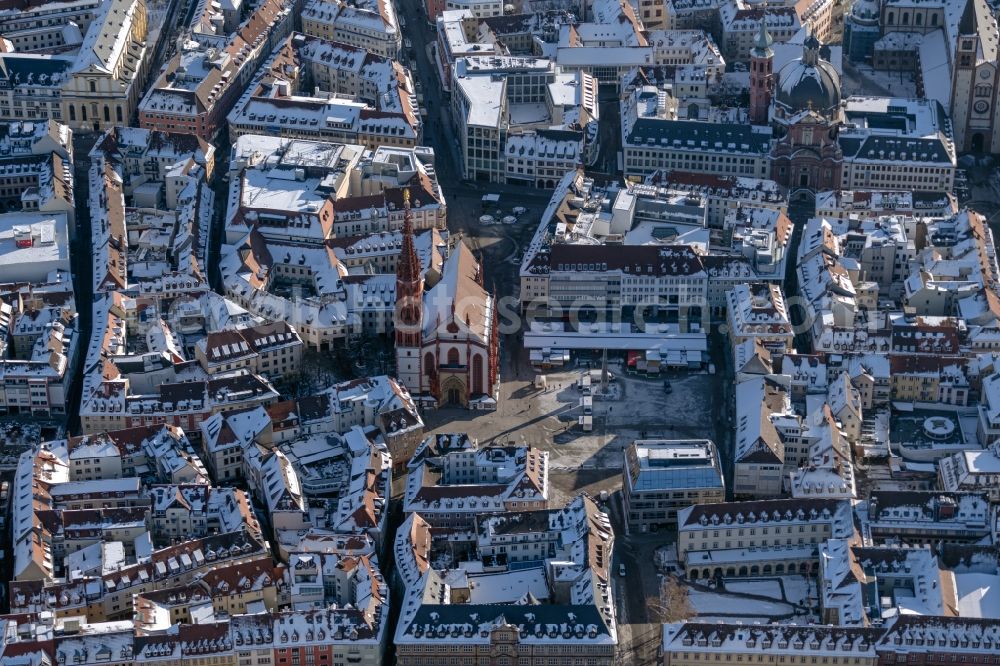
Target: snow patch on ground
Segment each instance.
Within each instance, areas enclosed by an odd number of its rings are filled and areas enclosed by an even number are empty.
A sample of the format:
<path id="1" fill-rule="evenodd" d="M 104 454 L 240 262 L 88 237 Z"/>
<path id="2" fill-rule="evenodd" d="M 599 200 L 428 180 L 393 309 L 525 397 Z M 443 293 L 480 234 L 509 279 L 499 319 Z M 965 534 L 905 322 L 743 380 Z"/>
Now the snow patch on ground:
<path id="1" fill-rule="evenodd" d="M 578 417 L 584 413 L 579 403 L 583 394 L 576 385 L 585 370 L 581 368 L 566 371 L 550 372 L 545 375 L 548 388 L 533 395 L 537 410 L 542 414 L 555 417 L 539 424 L 555 442 L 555 446 L 547 446 L 543 443 L 528 441 L 529 444 L 541 445 L 550 451 L 550 469 L 556 471 L 594 468 L 620 470 L 623 463 L 623 449 L 634 440 L 644 436 L 668 438 L 713 437 L 715 416 L 709 407 L 712 403 L 712 375 L 694 373 L 671 377 L 672 393 L 664 394 L 662 380 L 653 380 L 632 376 L 622 372 L 620 362 L 610 366 L 616 380 L 611 385 L 611 399 L 600 399 L 595 395 L 592 405 L 594 432 L 582 432 L 577 424 Z M 595 369 L 593 388 L 595 393 L 599 390 L 599 370 Z"/>
<path id="2" fill-rule="evenodd" d="M 797 575 L 778 576 L 755 578 L 730 578 L 725 580 L 725 588 L 727 592 L 732 593 L 756 595 L 769 597 L 775 600 L 797 605 L 811 605 L 810 595 L 815 596 L 815 581 L 806 577 Z"/>
<path id="3" fill-rule="evenodd" d="M 690 589 L 689 594 L 690 602 L 699 616 L 708 615 L 736 615 L 750 617 L 766 618 L 786 615 L 793 612 L 793 608 L 788 604 L 777 602 L 769 602 L 726 594 Z"/>
<path id="4" fill-rule="evenodd" d="M 815 600 L 816 584 L 814 580 L 804 576 L 786 576 L 782 578 L 786 596 L 785 600 L 791 603 L 805 605 L 809 605 L 809 598 L 811 593 Z"/>
<path id="5" fill-rule="evenodd" d="M 766 596 L 781 601 L 783 596 L 780 582 L 776 579 L 766 579 L 764 580 L 725 580 L 725 589 L 729 592 Z"/>

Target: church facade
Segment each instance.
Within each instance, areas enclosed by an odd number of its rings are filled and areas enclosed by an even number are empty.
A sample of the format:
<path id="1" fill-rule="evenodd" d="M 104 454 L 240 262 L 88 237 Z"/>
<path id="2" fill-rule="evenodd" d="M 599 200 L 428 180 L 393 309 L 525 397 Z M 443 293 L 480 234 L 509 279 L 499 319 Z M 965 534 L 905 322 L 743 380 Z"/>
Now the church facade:
<path id="1" fill-rule="evenodd" d="M 499 345 L 497 300 L 484 288 L 483 268 L 463 242 L 458 243 L 445 262 L 439 278 L 428 282 L 416 254 L 407 196 L 401 256 L 397 265 L 395 321 L 394 326 L 398 378 L 407 388 L 416 401 L 427 407 L 453 406 L 477 409 L 495 409 L 499 375 Z"/>
<path id="2" fill-rule="evenodd" d="M 821 44 L 812 34 L 804 42 L 802 56 L 785 64 L 777 73 L 773 73 L 772 41 L 763 22 L 751 53 L 750 74 L 750 117 L 754 124 L 772 124 L 774 137 L 770 157 L 772 179 L 790 190 L 838 189 L 841 185 L 844 156 L 837 140 L 838 130 L 844 119 L 841 104 L 841 86 L 839 74 L 831 64 L 820 56 Z"/>

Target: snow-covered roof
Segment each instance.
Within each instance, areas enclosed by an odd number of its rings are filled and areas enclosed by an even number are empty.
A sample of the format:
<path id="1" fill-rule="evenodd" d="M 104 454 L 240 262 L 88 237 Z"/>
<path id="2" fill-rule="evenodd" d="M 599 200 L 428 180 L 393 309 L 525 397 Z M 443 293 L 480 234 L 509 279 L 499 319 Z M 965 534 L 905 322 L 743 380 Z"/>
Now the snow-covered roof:
<path id="1" fill-rule="evenodd" d="M 682 489 L 723 489 L 724 484 L 717 450 L 713 442 L 706 440 L 691 441 L 683 440 L 636 440 L 626 449 L 624 474 L 630 493 L 657 492 Z M 632 501 L 641 501 L 639 495 Z"/>
<path id="2" fill-rule="evenodd" d="M 882 631 L 868 628 L 790 625 L 784 624 L 749 626 L 738 624 L 687 622 L 663 625 L 662 652 L 667 655 L 679 653 L 726 653 L 757 654 L 765 658 L 776 656 L 789 659 L 814 658 L 818 656 L 838 658 L 844 655 L 851 655 L 855 658 L 872 660 L 876 658 L 875 645 Z"/>
<path id="3" fill-rule="evenodd" d="M 580 645 L 617 643 L 617 633 L 610 586 L 610 558 L 613 535 L 607 516 L 598 510 L 593 501 L 581 495 L 559 510 L 511 512 L 484 520 L 476 543 L 479 560 L 452 562 L 448 553 L 447 532 L 440 532 L 439 548 L 435 548 L 433 528 L 414 542 L 411 533 L 397 535 L 397 547 L 431 564 L 415 568 L 411 575 L 422 571 L 416 584 L 408 586 L 395 639 L 397 645 L 425 644 L 430 641 L 487 644 L 493 630 L 509 625 L 518 631 L 520 643 L 540 645 L 570 643 Z M 543 560 L 520 566 L 508 566 L 506 557 L 497 557 L 498 547 L 515 537 L 552 544 Z M 556 601 L 551 591 L 556 582 L 568 588 L 568 600 Z M 468 590 L 469 595 L 439 593 L 446 590 Z M 485 562 L 490 562 L 492 572 L 483 571 Z M 415 516 L 410 528 L 419 525 Z"/>
<path id="4" fill-rule="evenodd" d="M 471 521 L 477 514 L 502 512 L 510 502 L 529 503 L 544 507 L 549 500 L 548 453 L 528 447 L 493 446 L 466 452 L 447 452 L 440 456 L 419 461 L 410 467 L 404 494 L 404 509 L 405 513 L 418 512 L 433 525 L 440 516 L 460 515 Z M 450 456 L 472 455 L 473 469 L 460 471 L 447 461 Z"/>

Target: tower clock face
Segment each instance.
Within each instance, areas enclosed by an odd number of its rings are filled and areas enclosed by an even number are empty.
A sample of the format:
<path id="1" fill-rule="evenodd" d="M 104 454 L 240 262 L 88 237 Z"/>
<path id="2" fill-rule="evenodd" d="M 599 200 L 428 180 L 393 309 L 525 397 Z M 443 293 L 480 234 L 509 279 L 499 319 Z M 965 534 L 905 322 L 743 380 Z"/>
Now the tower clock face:
<path id="1" fill-rule="evenodd" d="M 984 79 L 988 79 L 991 77 L 991 73 L 989 69 L 984 69 L 980 71 L 980 78 Z"/>
<path id="2" fill-rule="evenodd" d="M 989 104 L 984 100 L 980 100 L 975 102 L 974 106 L 974 110 L 978 113 L 982 114 L 987 112 L 989 108 Z"/>

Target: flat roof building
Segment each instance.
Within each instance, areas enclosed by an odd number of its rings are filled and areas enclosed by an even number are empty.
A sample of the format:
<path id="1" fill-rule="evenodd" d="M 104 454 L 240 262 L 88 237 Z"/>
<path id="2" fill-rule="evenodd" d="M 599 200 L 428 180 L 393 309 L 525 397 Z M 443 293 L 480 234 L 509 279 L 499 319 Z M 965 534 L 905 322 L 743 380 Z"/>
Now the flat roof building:
<path id="1" fill-rule="evenodd" d="M 49 281 L 49 276 L 57 271 L 70 272 L 69 245 L 66 214 L 62 213 L 45 213 L 14 212 L 0 215 L 0 283 L 23 282 L 44 283 Z"/>
<path id="2" fill-rule="evenodd" d="M 706 504 L 725 501 L 725 486 L 716 445 L 711 440 L 635 440 L 625 451 L 623 475 L 623 492 L 625 512 L 630 529 L 643 532 L 654 531 L 664 525 L 676 523 L 677 509 L 695 504 Z"/>

